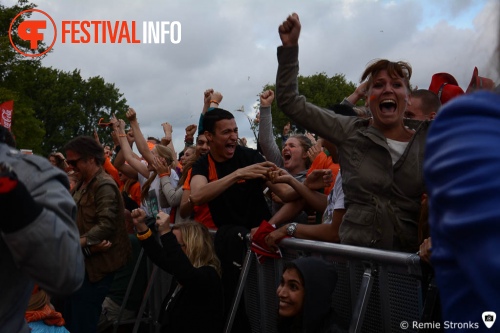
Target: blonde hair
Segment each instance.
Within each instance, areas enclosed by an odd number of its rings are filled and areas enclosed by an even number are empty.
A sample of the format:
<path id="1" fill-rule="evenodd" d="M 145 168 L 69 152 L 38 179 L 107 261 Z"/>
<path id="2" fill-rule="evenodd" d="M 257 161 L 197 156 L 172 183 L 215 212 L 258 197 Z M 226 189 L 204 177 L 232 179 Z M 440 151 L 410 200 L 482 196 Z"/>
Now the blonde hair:
<path id="1" fill-rule="evenodd" d="M 171 169 L 175 168 L 175 153 L 171 147 L 158 144 L 153 148 L 159 156 L 165 158 L 167 164 Z M 151 184 L 157 176 L 157 172 L 153 171 L 147 181 L 143 185 L 141 189 L 141 201 L 144 202 L 148 196 L 149 189 Z M 172 170 L 172 172 L 176 172 L 174 171 Z"/>
<path id="2" fill-rule="evenodd" d="M 188 221 L 175 224 L 173 225 L 172 230 L 179 230 L 181 233 L 183 241 L 185 245 L 185 253 L 194 267 L 198 268 L 204 266 L 212 266 L 220 276 L 221 272 L 220 262 L 217 256 L 216 256 L 212 238 L 206 226 L 196 221 Z"/>

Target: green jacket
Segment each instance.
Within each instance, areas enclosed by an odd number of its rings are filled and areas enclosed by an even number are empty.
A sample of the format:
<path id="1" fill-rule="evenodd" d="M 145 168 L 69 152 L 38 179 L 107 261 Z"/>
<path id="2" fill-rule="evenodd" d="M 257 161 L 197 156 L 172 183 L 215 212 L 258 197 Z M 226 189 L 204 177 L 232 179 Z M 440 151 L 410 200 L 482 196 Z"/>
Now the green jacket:
<path id="1" fill-rule="evenodd" d="M 423 161 L 426 135 L 430 122 L 405 121 L 405 125 L 417 129 L 400 159 L 393 166 L 386 139 L 380 131 L 370 125 L 370 119 L 338 115 L 329 110 L 321 108 L 307 102 L 305 97 L 298 94 L 297 76 L 298 72 L 298 47 L 279 47 L 278 52 L 279 67 L 276 80 L 277 100 L 279 108 L 296 123 L 337 145 L 342 175 L 346 212 L 339 230 L 341 243 L 346 244 L 409 252 L 418 251 L 418 223 L 420 212 L 422 195 L 425 191 L 423 176 Z"/>

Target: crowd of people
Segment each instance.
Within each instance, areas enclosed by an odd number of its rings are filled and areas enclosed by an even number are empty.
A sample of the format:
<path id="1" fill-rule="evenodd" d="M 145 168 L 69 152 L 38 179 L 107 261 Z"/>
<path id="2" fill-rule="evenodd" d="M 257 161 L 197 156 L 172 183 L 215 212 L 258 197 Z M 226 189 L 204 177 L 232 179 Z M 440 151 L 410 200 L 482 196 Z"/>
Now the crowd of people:
<path id="1" fill-rule="evenodd" d="M 140 114 L 130 107 L 124 120 L 112 116 L 108 125 L 114 145 L 102 145 L 98 135 L 77 137 L 46 158 L 20 154 L 9 131 L 0 128 L 0 207 L 3 214 L 0 224 L 3 268 L 0 281 L 6 288 L 0 307 L 0 328 L 10 332 L 42 332 L 44 325 L 56 326 L 63 332 L 108 332 L 119 311 L 125 320 L 135 318 L 145 291 L 148 267 L 138 254 L 143 251 L 151 262 L 174 277 L 157 319 L 162 332 L 222 332 L 235 296 L 249 236 L 261 254 L 275 257 L 283 237 L 294 237 L 377 249 L 420 254 L 422 262 L 435 268 L 443 306 L 443 319 L 476 318 L 480 309 L 463 310 L 466 305 L 481 304 L 481 310 L 498 310 L 496 281 L 499 276 L 498 262 L 477 263 L 478 272 L 463 268 L 476 262 L 471 246 L 492 254 L 498 247 L 498 183 L 493 175 L 500 163 L 498 145 L 499 93 L 475 90 L 495 90 L 495 82 L 479 76 L 476 68 L 466 93 L 449 73 L 434 74 L 429 89 L 410 90 L 411 64 L 380 59 L 372 61 L 362 73 L 360 86 L 340 103 L 327 110 L 308 102 L 298 89 L 300 19 L 293 13 L 279 26 L 278 69 L 275 89 L 260 93 L 258 150 L 249 148 L 239 136 L 235 117 L 222 107 L 223 94 L 212 89 L 205 90 L 199 124 L 187 124 L 183 146 L 179 151 L 173 144 L 173 127 L 167 122 L 162 124 L 163 138 L 145 137 L 139 124 Z M 348 328 L 336 318 L 332 297 L 337 279 L 335 267 L 320 259 L 303 257 L 286 264 L 276 293 L 279 300 L 277 331 L 282 332 L 345 332 Z M 280 149 L 273 135 L 271 105 L 276 98 L 278 108 L 307 133 L 290 133 L 290 122 L 283 128 L 283 144 Z M 232 332 L 251 332 L 244 298 L 237 306 Z M 459 299 L 453 296 L 457 289 L 467 286 Z M 124 296 L 129 282 L 133 286 L 127 300 Z"/>

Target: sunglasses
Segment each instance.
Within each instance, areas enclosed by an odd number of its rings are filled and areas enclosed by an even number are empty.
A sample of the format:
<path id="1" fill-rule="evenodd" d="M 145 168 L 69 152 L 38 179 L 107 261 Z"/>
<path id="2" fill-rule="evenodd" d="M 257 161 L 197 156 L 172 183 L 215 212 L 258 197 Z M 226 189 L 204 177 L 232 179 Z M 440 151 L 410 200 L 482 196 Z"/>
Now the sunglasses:
<path id="1" fill-rule="evenodd" d="M 73 167 L 76 167 L 77 163 L 84 157 L 81 157 L 75 160 L 66 160 L 66 161 L 68 164 L 69 165 Z"/>
<path id="2" fill-rule="evenodd" d="M 98 126 L 103 127 L 108 127 L 112 126 L 112 123 L 110 122 L 104 122 L 104 118 L 100 118 L 98 122 Z"/>

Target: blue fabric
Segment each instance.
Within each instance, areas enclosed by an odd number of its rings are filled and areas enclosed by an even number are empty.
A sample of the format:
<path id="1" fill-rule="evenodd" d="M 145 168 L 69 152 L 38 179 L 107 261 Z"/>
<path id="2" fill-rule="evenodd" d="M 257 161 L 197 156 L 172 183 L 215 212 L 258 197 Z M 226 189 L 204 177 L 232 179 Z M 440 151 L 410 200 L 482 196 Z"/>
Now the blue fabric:
<path id="1" fill-rule="evenodd" d="M 432 240 L 432 263 L 435 268 L 437 282 L 441 295 L 444 321 L 479 323 L 479 331 L 485 330 L 482 313 L 486 311 L 494 311 L 500 317 L 500 109 L 500 96 L 489 92 L 478 92 L 471 95 L 466 95 L 456 98 L 441 109 L 428 134 L 424 167 L 424 173 L 429 195 L 429 218 Z M 497 317 L 496 331 L 500 328 L 500 321 Z"/>
<path id="2" fill-rule="evenodd" d="M 52 326 L 46 325 L 42 320 L 40 321 L 32 322 L 28 323 L 28 325 L 31 329 L 31 333 L 69 333 L 69 331 L 63 326 Z"/>
<path id="3" fill-rule="evenodd" d="M 68 301 L 65 304 L 63 316 L 66 322 L 66 328 L 72 333 L 84 333 L 97 332 L 97 326 L 100 315 L 102 311 L 102 304 L 110 289 L 115 274 L 113 273 L 107 275 L 102 279 L 96 282 L 90 282 L 87 274 L 85 274 L 84 282 L 81 288 L 70 296 Z"/>

